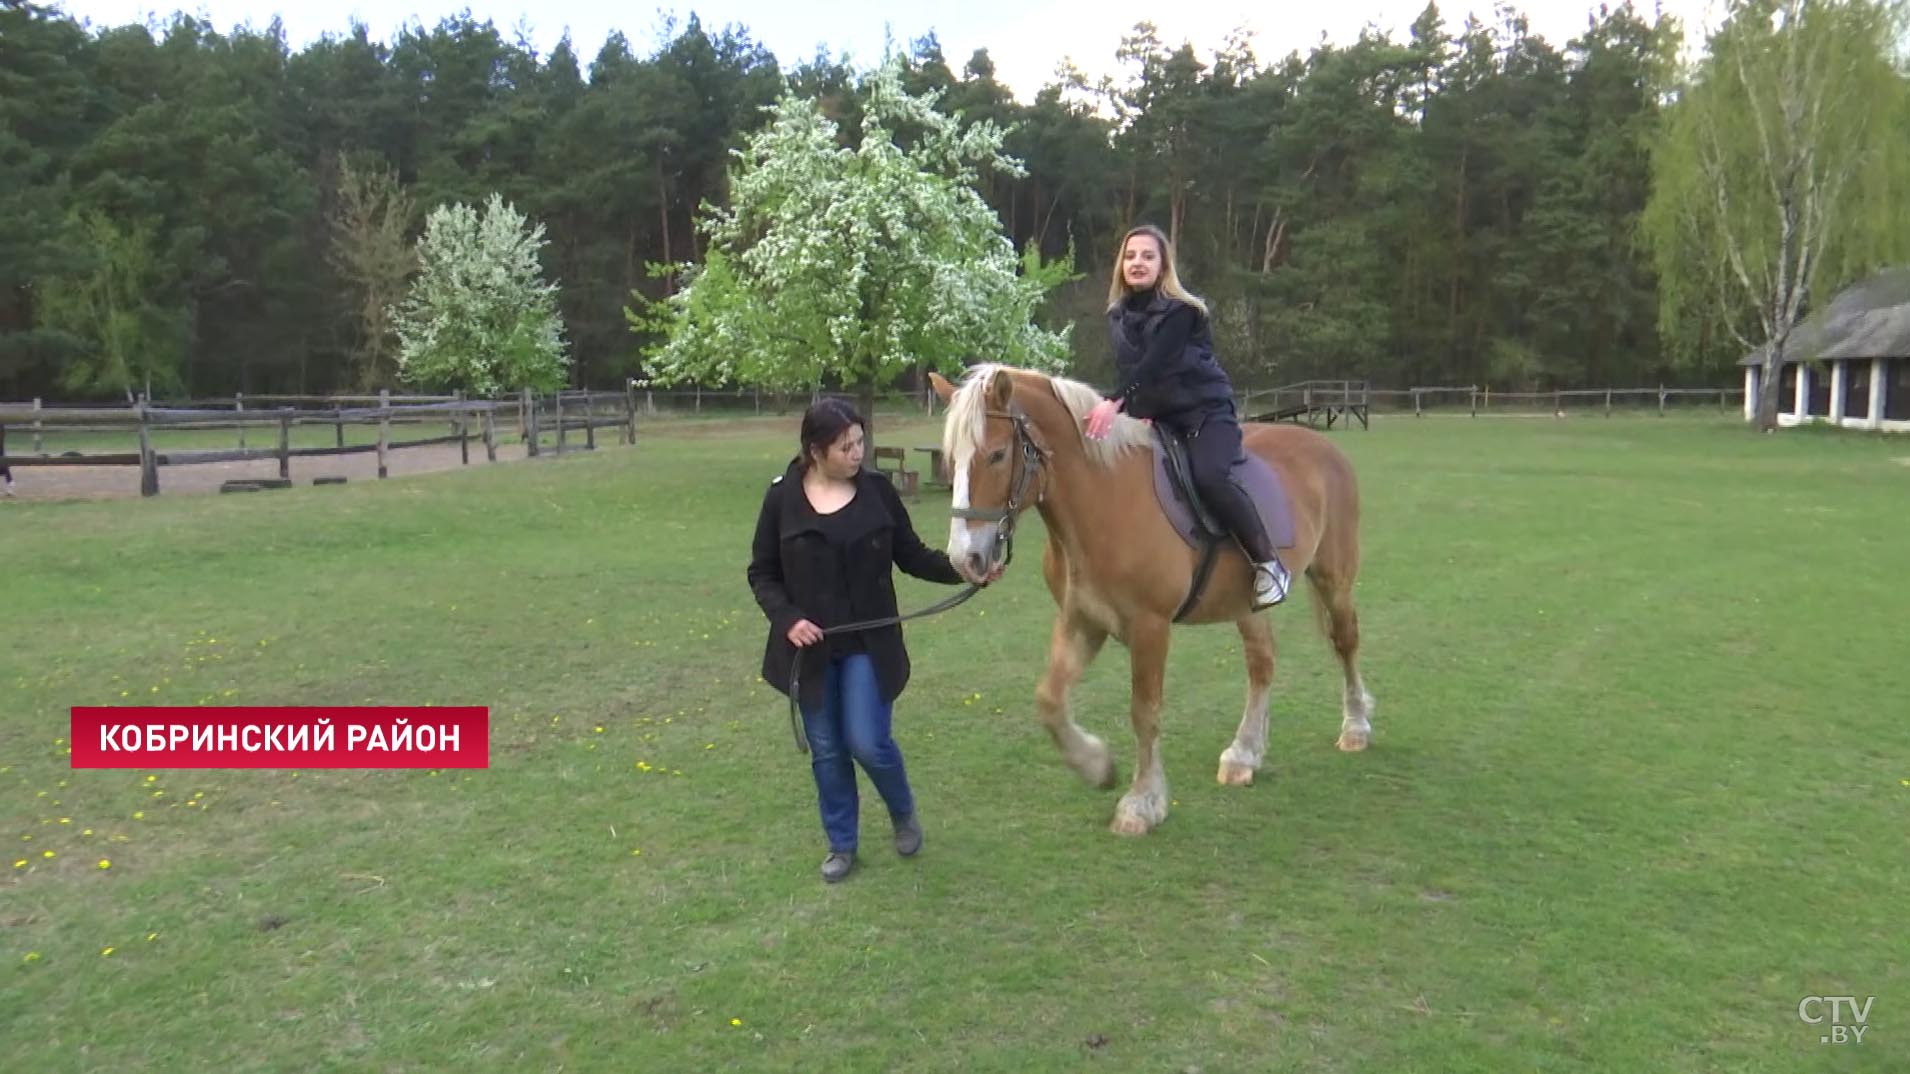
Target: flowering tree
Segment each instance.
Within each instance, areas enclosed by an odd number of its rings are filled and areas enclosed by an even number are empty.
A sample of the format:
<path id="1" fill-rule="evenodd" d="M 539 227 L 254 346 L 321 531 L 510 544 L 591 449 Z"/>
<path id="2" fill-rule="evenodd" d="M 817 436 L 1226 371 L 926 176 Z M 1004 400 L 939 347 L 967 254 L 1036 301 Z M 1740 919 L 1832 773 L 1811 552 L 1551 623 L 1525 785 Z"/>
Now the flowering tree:
<path id="1" fill-rule="evenodd" d="M 873 73 L 867 84 L 860 144 L 846 149 L 816 102 L 787 93 L 772 107 L 773 119 L 736 155 L 727 207 L 706 206 L 697 226 L 708 239 L 701 266 L 656 265 L 656 272 L 682 273 L 686 285 L 659 303 L 636 296 L 637 308 L 625 310 L 634 331 L 662 337 L 645 351 L 652 383 L 744 384 L 784 389 L 816 388 L 828 381 L 861 388 L 866 416 L 876 389 L 911 367 L 953 371 L 977 357 L 1057 369 L 1068 353 L 1068 329 L 1052 333 L 1032 324 L 1032 313 L 1046 291 L 1068 278 L 1072 258 L 1044 265 L 1035 249 L 1018 259 L 996 216 L 972 185 L 983 167 L 1020 177 L 1021 164 L 1001 151 L 1005 132 L 990 122 L 967 124 L 935 110 L 937 95 L 912 96 L 901 86 L 899 62 L 893 60 Z"/>
<path id="2" fill-rule="evenodd" d="M 399 372 L 404 379 L 437 387 L 455 387 L 485 395 L 522 386 L 546 392 L 563 386 L 569 362 L 556 300 L 557 286 L 542 280 L 539 251 L 546 243 L 543 224 L 532 225 L 494 192 L 481 213 L 466 204 L 440 206 L 431 213 L 417 246 L 419 273 L 401 304 L 391 311 L 400 343 Z"/>

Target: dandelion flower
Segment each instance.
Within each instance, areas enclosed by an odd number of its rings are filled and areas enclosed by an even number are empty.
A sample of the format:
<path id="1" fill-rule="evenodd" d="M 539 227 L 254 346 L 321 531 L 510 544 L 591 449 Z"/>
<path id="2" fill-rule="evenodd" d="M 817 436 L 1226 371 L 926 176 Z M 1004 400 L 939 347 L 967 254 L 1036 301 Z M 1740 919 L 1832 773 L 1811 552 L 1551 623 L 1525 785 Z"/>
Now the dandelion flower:
<path id="1" fill-rule="evenodd" d="M 14 862 L 14 868 L 25 868 L 28 864 L 28 859 L 19 859 Z"/>
<path id="2" fill-rule="evenodd" d="M 731 1026 L 736 1027 L 741 1027 L 743 1023 L 740 1018 L 732 1018 L 730 1021 Z"/>
<path id="3" fill-rule="evenodd" d="M 112 946 L 106 946 L 101 952 L 102 957 L 110 957 L 115 952 L 116 948 Z"/>
<path id="4" fill-rule="evenodd" d="M 110 868 L 111 864 L 109 860 L 103 858 L 98 861 L 98 869 L 105 870 Z"/>
<path id="5" fill-rule="evenodd" d="M 43 851 L 42 857 L 45 859 L 52 859 L 56 857 L 56 852 L 52 850 Z"/>
<path id="6" fill-rule="evenodd" d="M 29 963 L 41 960 L 42 956 L 39 952 L 28 952 L 24 957 L 23 961 Z"/>

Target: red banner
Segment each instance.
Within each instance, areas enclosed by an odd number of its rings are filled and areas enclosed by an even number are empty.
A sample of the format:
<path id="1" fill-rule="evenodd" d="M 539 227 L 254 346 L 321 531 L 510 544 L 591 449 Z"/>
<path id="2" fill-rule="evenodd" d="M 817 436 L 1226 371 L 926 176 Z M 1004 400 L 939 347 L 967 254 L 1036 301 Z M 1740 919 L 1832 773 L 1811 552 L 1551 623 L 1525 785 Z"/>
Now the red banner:
<path id="1" fill-rule="evenodd" d="M 292 768 L 431 769 L 489 768 L 489 710 L 485 707 L 74 707 L 71 711 L 72 768 L 163 768 L 218 769 Z"/>

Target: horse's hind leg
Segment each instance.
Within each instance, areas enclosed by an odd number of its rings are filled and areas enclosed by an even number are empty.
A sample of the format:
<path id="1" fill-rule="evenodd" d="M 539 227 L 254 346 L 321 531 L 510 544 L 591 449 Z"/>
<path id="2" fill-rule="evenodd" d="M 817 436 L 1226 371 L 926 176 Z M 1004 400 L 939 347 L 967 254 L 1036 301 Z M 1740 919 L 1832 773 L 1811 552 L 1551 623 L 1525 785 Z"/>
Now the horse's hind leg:
<path id="1" fill-rule="evenodd" d="M 1064 611 L 1057 615 L 1053 624 L 1047 669 L 1036 690 L 1037 711 L 1050 736 L 1068 764 L 1090 784 L 1103 789 L 1111 788 L 1115 781 L 1115 772 L 1109 749 L 1100 738 L 1083 730 L 1073 719 L 1068 695 L 1104 644 L 1108 632 Z"/>
<path id="2" fill-rule="evenodd" d="M 1248 691 L 1242 718 L 1233 741 L 1221 755 L 1217 778 L 1222 785 L 1250 785 L 1262 762 L 1267 739 L 1269 703 L 1275 664 L 1275 644 L 1269 616 L 1254 614 L 1238 620 L 1237 625 L 1242 637 L 1248 676 Z"/>
<path id="3" fill-rule="evenodd" d="M 1358 667 L 1359 630 L 1358 617 L 1352 598 L 1352 582 L 1350 578 L 1324 575 L 1315 578 L 1315 592 L 1323 607 L 1330 638 L 1343 667 L 1343 718 L 1337 745 L 1343 751 L 1360 751 L 1368 747 L 1371 731 L 1370 721 L 1376 701 L 1364 686 Z"/>

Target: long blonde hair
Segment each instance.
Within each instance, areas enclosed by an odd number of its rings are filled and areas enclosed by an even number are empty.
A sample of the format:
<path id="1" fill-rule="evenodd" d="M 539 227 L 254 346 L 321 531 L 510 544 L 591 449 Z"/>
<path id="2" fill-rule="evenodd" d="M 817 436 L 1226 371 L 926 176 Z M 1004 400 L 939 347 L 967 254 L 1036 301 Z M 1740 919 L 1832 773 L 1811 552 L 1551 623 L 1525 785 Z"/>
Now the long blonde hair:
<path id="1" fill-rule="evenodd" d="M 1143 224 L 1130 229 L 1123 237 L 1116 251 L 1109 291 L 1107 309 L 1111 313 L 1131 292 L 1126 283 L 1123 268 L 1123 257 L 1128 241 L 1136 235 L 1148 235 L 1155 239 L 1161 254 L 1162 268 L 1156 287 L 1164 295 L 1182 301 L 1196 309 L 1204 316 L 1209 315 L 1208 308 L 1202 300 L 1185 289 L 1178 276 L 1173 248 L 1160 228 L 1151 224 Z"/>

